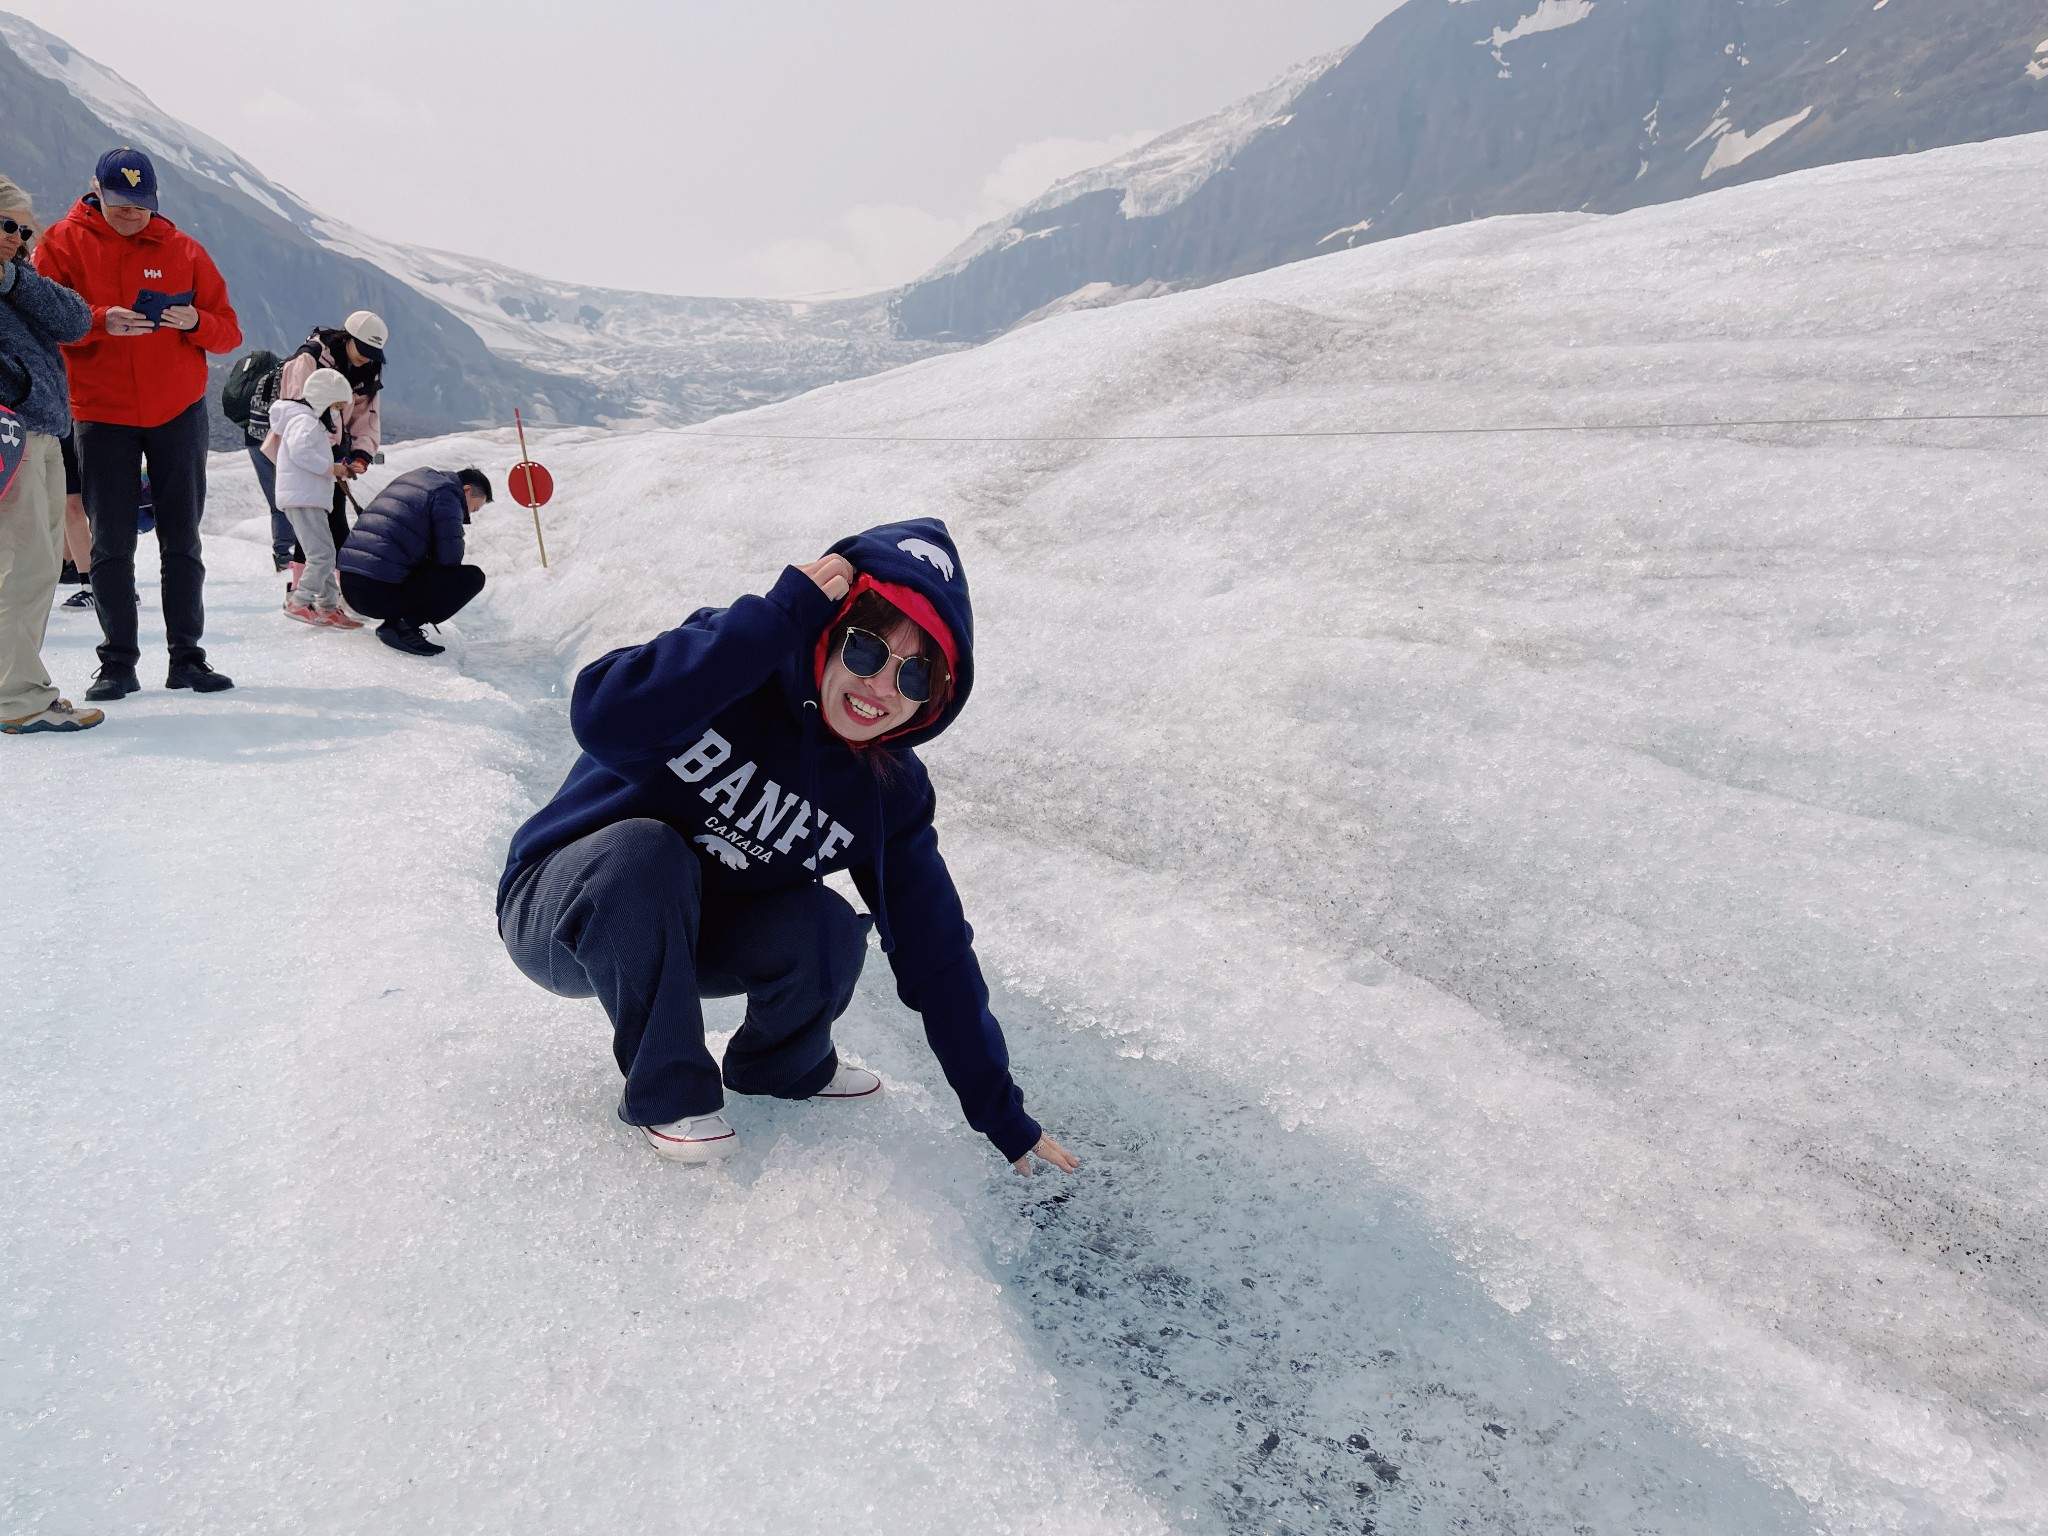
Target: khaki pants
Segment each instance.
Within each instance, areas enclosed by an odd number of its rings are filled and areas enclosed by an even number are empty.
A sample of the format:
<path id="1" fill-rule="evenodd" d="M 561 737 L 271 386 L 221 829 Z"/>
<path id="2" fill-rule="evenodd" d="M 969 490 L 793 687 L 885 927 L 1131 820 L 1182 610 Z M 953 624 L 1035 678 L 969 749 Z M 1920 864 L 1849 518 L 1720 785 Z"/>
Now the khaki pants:
<path id="1" fill-rule="evenodd" d="M 18 719 L 41 712 L 59 697 L 40 656 L 62 563 L 65 485 L 59 438 L 29 431 L 24 456 L 13 483 L 0 501 L 0 719 Z"/>

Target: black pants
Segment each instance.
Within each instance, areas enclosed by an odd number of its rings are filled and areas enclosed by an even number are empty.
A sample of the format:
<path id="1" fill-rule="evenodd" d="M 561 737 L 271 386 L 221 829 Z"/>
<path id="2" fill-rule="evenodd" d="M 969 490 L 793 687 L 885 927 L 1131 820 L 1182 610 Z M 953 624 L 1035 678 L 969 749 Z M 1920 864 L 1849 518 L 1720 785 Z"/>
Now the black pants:
<path id="1" fill-rule="evenodd" d="M 140 661 L 135 556 L 143 464 L 147 462 L 155 511 L 161 567 L 161 600 L 171 662 L 204 662 L 204 571 L 199 527 L 205 500 L 208 440 L 207 403 L 204 398 L 164 424 L 148 428 L 84 421 L 74 424 L 82 490 L 92 533 L 92 587 L 104 643 L 97 649 L 101 664 L 133 667 Z"/>
<path id="2" fill-rule="evenodd" d="M 419 625 L 444 623 L 476 597 L 486 584 L 486 575 L 480 568 L 466 565 L 448 566 L 427 565 L 416 568 L 403 583 L 383 582 L 344 570 L 340 575 L 341 592 L 348 606 L 364 616 Z"/>
<path id="3" fill-rule="evenodd" d="M 864 962 L 869 921 L 828 888 L 814 882 L 766 892 L 706 894 L 699 857 L 676 829 L 651 819 L 615 823 L 564 847 L 522 873 L 505 895 L 499 927 L 511 959 L 528 978 L 560 996 L 599 998 L 614 1028 L 614 1057 L 625 1078 L 623 1117 L 634 1124 L 657 1125 L 715 1112 L 723 1104 L 722 1086 L 740 1093 L 804 1099 L 827 1085 L 838 1067 L 830 1027 L 850 1003 Z M 728 1044 L 722 1068 L 705 1047 L 701 998 L 747 996 L 745 1023 Z"/>

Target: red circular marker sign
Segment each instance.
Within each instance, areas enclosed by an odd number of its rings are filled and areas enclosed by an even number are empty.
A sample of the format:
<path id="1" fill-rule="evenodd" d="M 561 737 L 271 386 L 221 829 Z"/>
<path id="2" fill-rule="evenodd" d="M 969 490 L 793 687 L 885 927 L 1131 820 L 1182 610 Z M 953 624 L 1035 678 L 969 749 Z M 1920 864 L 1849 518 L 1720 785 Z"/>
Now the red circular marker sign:
<path id="1" fill-rule="evenodd" d="M 552 497 L 554 486 L 551 474 L 539 463 L 523 461 L 513 466 L 508 478 L 509 491 L 518 505 L 537 506 L 546 505 Z"/>

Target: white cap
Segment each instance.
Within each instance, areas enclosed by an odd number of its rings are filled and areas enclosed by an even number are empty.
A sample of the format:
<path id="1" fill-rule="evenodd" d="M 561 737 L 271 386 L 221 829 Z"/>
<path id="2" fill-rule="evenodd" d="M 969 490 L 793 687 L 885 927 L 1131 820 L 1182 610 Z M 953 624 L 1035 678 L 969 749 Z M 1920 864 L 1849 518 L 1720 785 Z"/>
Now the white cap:
<path id="1" fill-rule="evenodd" d="M 346 403 L 353 397 L 353 390 L 348 380 L 339 372 L 333 369 L 321 368 L 312 373 L 307 380 L 301 394 L 306 404 L 317 413 L 322 413 L 331 407 Z"/>
<path id="2" fill-rule="evenodd" d="M 388 341 L 388 328 L 382 317 L 372 311 L 359 310 L 350 314 L 344 322 L 344 330 L 361 345 L 381 354 Z"/>

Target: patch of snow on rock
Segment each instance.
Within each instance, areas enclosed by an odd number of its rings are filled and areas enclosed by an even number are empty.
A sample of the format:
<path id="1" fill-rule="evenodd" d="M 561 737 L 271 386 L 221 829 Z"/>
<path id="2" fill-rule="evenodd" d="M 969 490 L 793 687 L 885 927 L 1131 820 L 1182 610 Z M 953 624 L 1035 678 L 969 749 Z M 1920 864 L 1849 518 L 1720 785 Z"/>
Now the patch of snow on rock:
<path id="1" fill-rule="evenodd" d="M 1497 63 L 1506 68 L 1504 50 L 1508 45 L 1525 37 L 1569 27 L 1587 19 L 1595 9 L 1595 0 L 1541 0 L 1536 10 L 1519 18 L 1512 27 L 1504 29 L 1497 27 L 1489 38 L 1480 40 L 1479 46 L 1488 47 Z"/>
<path id="2" fill-rule="evenodd" d="M 1795 129 L 1811 115 L 1813 108 L 1809 106 L 1797 113 L 1767 125 L 1751 133 L 1724 131 L 1701 173 L 1701 181 L 1743 162 Z"/>

